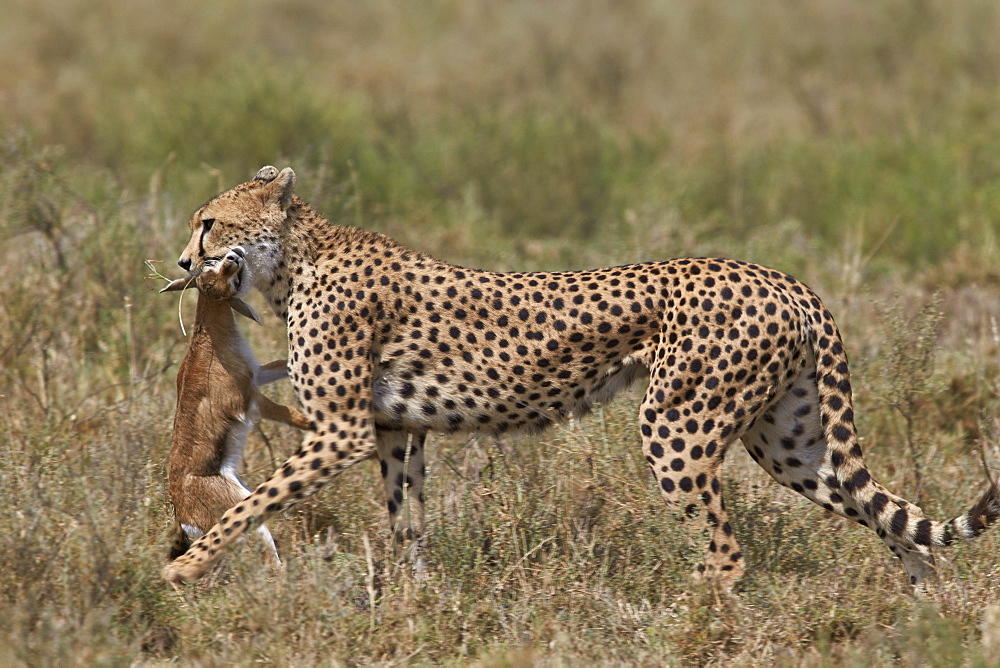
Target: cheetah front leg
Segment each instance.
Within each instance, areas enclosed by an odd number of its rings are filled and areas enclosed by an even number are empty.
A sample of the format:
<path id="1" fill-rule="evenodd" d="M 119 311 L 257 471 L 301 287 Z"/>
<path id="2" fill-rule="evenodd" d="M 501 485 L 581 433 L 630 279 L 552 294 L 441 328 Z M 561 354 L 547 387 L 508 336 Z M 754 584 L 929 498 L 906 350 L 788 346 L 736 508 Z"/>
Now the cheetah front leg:
<path id="1" fill-rule="evenodd" d="M 422 552 L 425 523 L 425 513 L 423 489 L 425 476 L 424 453 L 426 434 L 417 434 L 399 430 L 377 429 L 376 446 L 386 495 L 390 529 L 397 547 L 397 556 L 409 560 L 418 576 L 424 572 L 425 566 Z"/>
<path id="2" fill-rule="evenodd" d="M 174 584 L 194 582 L 205 574 L 223 555 L 228 548 L 247 531 L 258 527 L 270 517 L 318 490 L 323 484 L 346 468 L 372 455 L 375 449 L 373 438 L 331 443 L 329 439 L 311 434 L 295 454 L 265 482 L 260 484 L 248 497 L 225 513 L 219 522 L 203 536 L 193 543 L 186 553 L 169 563 L 162 572 L 163 578 Z"/>
<path id="3" fill-rule="evenodd" d="M 344 350 L 330 346 L 336 353 L 341 371 L 328 379 L 324 387 L 338 388 L 332 395 L 309 386 L 308 363 L 301 363 L 292 372 L 292 381 L 305 409 L 312 431 L 306 435 L 302 445 L 267 481 L 259 485 L 248 497 L 226 512 L 218 523 L 203 536 L 193 543 L 186 553 L 167 565 L 161 575 L 172 583 L 193 582 L 202 576 L 240 536 L 250 529 L 256 529 L 269 517 L 317 491 L 323 484 L 346 468 L 373 455 L 376 447 L 371 400 L 371 365 L 365 350 L 356 348 Z M 291 359 L 310 359 L 310 350 L 298 350 L 294 344 L 291 349 Z M 353 331 L 359 331 L 355 323 Z"/>

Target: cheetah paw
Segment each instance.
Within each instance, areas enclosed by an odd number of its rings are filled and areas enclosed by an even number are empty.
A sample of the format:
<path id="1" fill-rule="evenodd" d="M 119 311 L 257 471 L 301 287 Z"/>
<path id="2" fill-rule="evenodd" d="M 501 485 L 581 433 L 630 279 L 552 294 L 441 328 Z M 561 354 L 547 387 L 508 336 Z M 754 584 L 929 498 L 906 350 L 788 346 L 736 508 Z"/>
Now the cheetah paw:
<path id="1" fill-rule="evenodd" d="M 192 564 L 178 563 L 180 560 L 175 560 L 164 567 L 161 573 L 161 577 L 176 588 L 181 584 L 186 584 L 193 583 L 201 577 L 202 573 L 202 569 L 196 564 Z"/>

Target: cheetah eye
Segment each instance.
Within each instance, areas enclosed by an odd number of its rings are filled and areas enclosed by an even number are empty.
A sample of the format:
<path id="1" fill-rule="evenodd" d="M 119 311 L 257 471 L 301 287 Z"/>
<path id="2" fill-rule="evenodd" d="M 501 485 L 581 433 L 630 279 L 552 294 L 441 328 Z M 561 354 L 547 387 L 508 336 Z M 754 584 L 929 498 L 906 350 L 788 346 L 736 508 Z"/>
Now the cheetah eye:
<path id="1" fill-rule="evenodd" d="M 203 226 L 203 233 L 209 232 L 212 228 L 215 222 L 216 222 L 214 218 L 207 218 L 202 220 Z"/>

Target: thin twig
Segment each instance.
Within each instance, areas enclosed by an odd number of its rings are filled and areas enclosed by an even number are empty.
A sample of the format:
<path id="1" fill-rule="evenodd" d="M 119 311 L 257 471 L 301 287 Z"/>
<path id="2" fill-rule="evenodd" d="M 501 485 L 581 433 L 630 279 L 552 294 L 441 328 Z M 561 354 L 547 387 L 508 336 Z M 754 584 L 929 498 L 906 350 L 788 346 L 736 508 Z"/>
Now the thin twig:
<path id="1" fill-rule="evenodd" d="M 997 493 L 997 483 L 992 474 L 989 466 L 987 460 L 984 443 L 984 439 L 979 439 L 978 447 L 981 462 L 985 474 L 994 493 Z"/>
<path id="2" fill-rule="evenodd" d="M 363 546 L 365 551 L 368 572 L 366 582 L 367 591 L 369 598 L 370 620 L 370 630 L 375 630 L 375 617 L 376 595 L 374 580 L 375 574 L 373 557 L 367 532 L 362 535 Z"/>
<path id="3" fill-rule="evenodd" d="M 186 338 L 187 334 L 183 321 L 183 316 L 182 307 L 184 295 L 186 288 L 196 277 L 190 277 L 185 285 L 185 289 L 180 291 L 181 293 L 178 300 L 178 317 L 182 333 Z M 171 280 L 158 272 L 154 265 L 155 261 L 146 259 L 145 264 L 151 271 L 145 278 L 160 279 L 168 281 Z"/>
<path id="4" fill-rule="evenodd" d="M 494 593 L 498 593 L 506 582 L 514 573 L 531 555 L 550 542 L 556 539 L 555 534 L 544 539 L 538 544 L 526 552 L 518 561 L 508 568 L 504 574 L 494 586 L 493 589 Z"/>
<path id="5" fill-rule="evenodd" d="M 386 665 L 405 665 L 414 657 L 423 650 L 426 645 L 426 643 L 420 645 L 408 655 L 398 660 L 390 662 L 390 663 Z"/>
<path id="6" fill-rule="evenodd" d="M 257 431 L 264 441 L 269 457 L 269 465 L 273 468 L 275 460 L 275 454 L 270 439 L 264 431 L 259 421 L 256 425 Z"/>

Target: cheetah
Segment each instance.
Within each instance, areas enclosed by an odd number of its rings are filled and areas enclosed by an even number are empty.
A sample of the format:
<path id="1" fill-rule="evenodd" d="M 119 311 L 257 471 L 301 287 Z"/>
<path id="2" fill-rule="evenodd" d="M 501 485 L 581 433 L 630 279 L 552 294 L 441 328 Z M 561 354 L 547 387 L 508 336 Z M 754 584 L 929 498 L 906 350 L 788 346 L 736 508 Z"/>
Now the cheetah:
<path id="1" fill-rule="evenodd" d="M 728 447 L 737 439 L 772 478 L 830 511 L 874 530 L 903 563 L 914 585 L 935 574 L 931 549 L 980 534 L 1000 516 L 1000 498 L 995 481 L 968 512 L 948 521 L 936 521 L 877 482 L 866 467 L 856 431 L 847 356 L 835 321 L 814 291 L 783 272 L 732 259 L 686 258 L 585 271 L 495 273 L 452 265 L 407 248 L 379 233 L 331 224 L 294 194 L 295 172 L 267 166 L 250 181 L 218 195 L 195 212 L 190 221 L 191 236 L 178 264 L 194 273 L 235 246 L 246 248 L 245 281 L 251 281 L 287 328 L 290 379 L 313 427 L 296 453 L 183 555 L 166 566 L 162 575 L 172 583 L 195 581 L 242 533 L 308 495 L 345 468 L 375 454 L 380 462 L 391 526 L 419 544 L 423 528 L 424 449 L 427 432 L 473 432 L 496 435 L 537 430 L 583 414 L 641 378 L 649 379 L 638 414 L 643 452 L 664 500 L 675 507 L 685 495 L 695 501 L 688 509 L 704 513 L 709 542 L 697 576 L 729 586 L 745 572 L 744 560 L 724 505 L 720 468 Z M 404 490 L 414 502 L 413 520 L 399 523 Z"/>
<path id="2" fill-rule="evenodd" d="M 168 462 L 168 489 L 176 520 L 171 535 L 170 560 L 180 556 L 221 518 L 223 513 L 251 493 L 237 473 L 248 433 L 259 416 L 308 430 L 311 422 L 299 410 L 275 403 L 259 392 L 258 387 L 287 376 L 286 360 L 282 359 L 260 367 L 235 320 L 234 311 L 260 322 L 257 313 L 239 297 L 241 271 L 245 254 L 242 248 L 233 248 L 221 260 L 206 262 L 199 276 L 173 280 L 161 292 L 181 290 L 195 286 L 199 291 L 194 327 L 188 349 L 177 375 L 177 399 L 171 447 Z M 281 564 L 273 538 L 265 525 L 261 524 L 256 528 L 274 565 Z"/>

